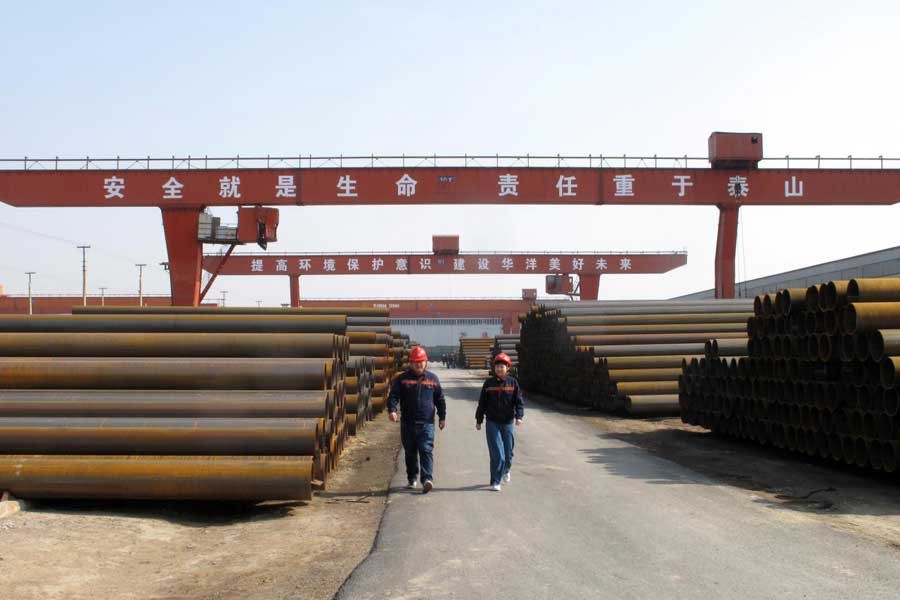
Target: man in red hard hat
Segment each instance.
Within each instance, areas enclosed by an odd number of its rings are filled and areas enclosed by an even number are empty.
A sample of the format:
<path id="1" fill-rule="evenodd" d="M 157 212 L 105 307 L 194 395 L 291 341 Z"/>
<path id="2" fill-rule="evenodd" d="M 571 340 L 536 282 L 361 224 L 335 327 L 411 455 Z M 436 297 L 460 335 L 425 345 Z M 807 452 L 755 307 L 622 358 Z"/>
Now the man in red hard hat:
<path id="1" fill-rule="evenodd" d="M 486 436 L 490 459 L 490 485 L 492 490 L 501 492 L 501 481 L 509 482 L 515 442 L 514 435 L 514 427 L 522 424 L 524 416 L 524 400 L 517 380 L 508 374 L 513 362 L 506 353 L 498 353 L 493 360 L 493 375 L 484 382 L 476 411 L 476 429 L 480 430 L 485 419 L 487 419 Z"/>
<path id="2" fill-rule="evenodd" d="M 394 380 L 388 400 L 388 409 L 391 422 L 401 422 L 401 438 L 404 449 L 408 483 L 407 488 L 412 489 L 417 488 L 417 476 L 420 475 L 424 493 L 428 493 L 433 487 L 433 469 L 434 417 L 437 412 L 439 429 L 445 428 L 446 414 L 446 404 L 439 380 L 436 375 L 426 370 L 428 357 L 424 348 L 417 346 L 409 354 L 410 368 Z M 400 413 L 398 417 L 398 404 Z"/>

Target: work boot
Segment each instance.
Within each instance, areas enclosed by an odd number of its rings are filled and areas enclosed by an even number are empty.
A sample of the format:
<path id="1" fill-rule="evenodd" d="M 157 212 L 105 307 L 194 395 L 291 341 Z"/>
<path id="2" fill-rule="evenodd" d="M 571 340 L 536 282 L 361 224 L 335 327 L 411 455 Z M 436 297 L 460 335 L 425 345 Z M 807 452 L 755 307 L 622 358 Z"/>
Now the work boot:
<path id="1" fill-rule="evenodd" d="M 417 488 L 418 484 L 418 483 L 415 479 L 411 479 L 410 481 L 409 479 L 406 488 L 409 489 L 413 489 Z"/>

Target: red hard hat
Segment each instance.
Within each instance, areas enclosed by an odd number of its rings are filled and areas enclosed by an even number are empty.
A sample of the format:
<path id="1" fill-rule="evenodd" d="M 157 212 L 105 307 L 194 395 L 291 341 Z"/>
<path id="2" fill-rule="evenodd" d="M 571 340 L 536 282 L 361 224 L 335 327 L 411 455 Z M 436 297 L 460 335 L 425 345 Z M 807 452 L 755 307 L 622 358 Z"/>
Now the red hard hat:
<path id="1" fill-rule="evenodd" d="M 494 357 L 493 362 L 495 364 L 499 362 L 505 363 L 508 367 L 512 368 L 512 362 L 509 356 L 505 353 L 501 352 Z"/>
<path id="2" fill-rule="evenodd" d="M 410 351 L 409 358 L 410 362 L 428 361 L 428 358 L 426 352 L 424 348 L 420 346 L 416 346 Z"/>

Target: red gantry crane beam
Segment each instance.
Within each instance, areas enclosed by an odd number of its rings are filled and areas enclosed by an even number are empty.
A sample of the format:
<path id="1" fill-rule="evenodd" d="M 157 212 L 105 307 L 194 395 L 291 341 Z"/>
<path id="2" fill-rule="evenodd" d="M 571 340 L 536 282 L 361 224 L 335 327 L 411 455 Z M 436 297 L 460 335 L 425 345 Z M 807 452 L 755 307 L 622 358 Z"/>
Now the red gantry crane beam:
<path id="1" fill-rule="evenodd" d="M 655 157 L 632 159 L 620 157 L 623 166 L 609 167 L 610 159 L 591 157 L 556 158 L 557 166 L 527 166 L 533 159 L 524 157 L 503 157 L 514 162 L 511 166 L 494 166 L 468 166 L 483 163 L 468 157 L 417 157 L 417 166 L 404 166 L 413 157 L 403 157 L 401 166 L 379 167 L 378 162 L 401 162 L 401 157 L 371 158 L 370 166 L 361 166 L 363 158 L 308 159 L 302 158 L 231 159 L 220 168 L 208 168 L 208 159 L 124 159 L 64 161 L 26 159 L 22 161 L 0 161 L 0 201 L 19 207 L 161 207 L 168 248 L 174 304 L 198 304 L 203 243 L 196 238 L 200 211 L 207 206 L 417 205 L 430 204 L 662 205 L 715 206 L 720 211 L 715 266 L 717 297 L 734 297 L 734 263 L 739 207 L 744 206 L 783 205 L 888 205 L 900 202 L 900 169 L 882 167 L 887 159 L 878 159 L 882 168 L 847 169 L 805 168 L 758 169 L 762 154 L 762 134 L 713 133 L 709 139 L 709 168 L 655 168 Z M 266 167 L 240 168 L 240 162 L 262 165 Z M 577 161 L 589 166 L 564 166 Z M 433 166 L 445 161 L 451 166 Z"/>
<path id="2" fill-rule="evenodd" d="M 290 277 L 292 305 L 299 305 L 299 277 L 311 275 L 383 275 L 474 274 L 491 275 L 514 274 L 579 274 L 581 299 L 596 299 L 601 274 L 653 274 L 664 273 L 686 264 L 688 254 L 681 252 L 657 253 L 633 253 L 491 253 L 435 254 L 420 253 L 404 254 L 389 253 L 375 254 L 275 254 L 208 255 L 203 257 L 203 269 L 216 275 L 280 275 Z"/>

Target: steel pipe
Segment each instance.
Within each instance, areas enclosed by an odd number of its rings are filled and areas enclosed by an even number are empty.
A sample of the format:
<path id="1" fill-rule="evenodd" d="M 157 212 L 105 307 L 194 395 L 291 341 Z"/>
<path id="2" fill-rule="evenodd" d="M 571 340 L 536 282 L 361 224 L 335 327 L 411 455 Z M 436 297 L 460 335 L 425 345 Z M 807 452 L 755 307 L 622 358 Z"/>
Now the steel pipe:
<path id="1" fill-rule="evenodd" d="M 332 334 L 303 334 L 269 333 L 265 334 L 197 333 L 186 335 L 178 333 L 101 333 L 97 332 L 75 333 L 0 333 L 0 356 L 105 357 L 307 357 L 345 359 L 349 354 L 350 345 L 346 337 Z"/>
<path id="2" fill-rule="evenodd" d="M 605 358 L 595 357 L 596 362 L 602 362 L 609 370 L 625 369 L 647 369 L 670 368 L 680 367 L 685 360 L 689 362 L 693 359 L 703 358 L 702 354 L 695 355 L 651 356 L 627 356 L 609 357 Z"/>
<path id="3" fill-rule="evenodd" d="M 568 326 L 611 326 L 645 324 L 643 325 L 661 324 L 665 325 L 674 324 L 713 323 L 745 323 L 748 318 L 753 316 L 752 312 L 730 313 L 663 314 L 621 315 L 608 316 L 600 315 L 573 315 L 562 317 Z"/>
<path id="4" fill-rule="evenodd" d="M 900 302 L 869 302 L 859 303 L 855 302 L 847 305 L 843 312 L 843 324 L 845 332 L 851 334 L 863 331 L 869 331 L 881 329 L 893 329 L 900 328 Z"/>
<path id="5" fill-rule="evenodd" d="M 622 334 L 665 334 L 688 333 L 731 332 L 746 332 L 747 326 L 746 321 L 730 323 L 699 323 L 677 324 L 654 324 L 616 325 L 568 325 L 566 331 L 568 335 L 599 335 Z"/>
<path id="6" fill-rule="evenodd" d="M 709 339 L 738 338 L 746 339 L 746 332 L 704 332 L 700 333 L 660 334 L 608 335 L 579 335 L 571 336 L 575 345 L 600 346 L 623 345 L 658 345 L 677 344 L 695 342 L 704 342 Z"/>
<path id="7" fill-rule="evenodd" d="M 678 382 L 677 381 L 637 381 L 617 383 L 610 383 L 612 393 L 625 396 L 640 395 L 678 394 Z"/>
<path id="8" fill-rule="evenodd" d="M 162 358 L 123 359 L 113 358 L 97 359 L 85 358 L 0 358 L 0 388 L 17 389 L 213 389 L 291 390 L 296 389 L 325 390 L 334 387 L 332 366 L 336 363 L 331 359 L 254 359 L 218 358 L 214 359 Z"/>
<path id="9" fill-rule="evenodd" d="M 882 360 L 885 356 L 900 355 L 900 329 L 894 329 L 890 330 L 879 330 L 871 331 L 866 334 L 866 338 L 869 356 L 874 360 L 878 361 Z"/>
<path id="10" fill-rule="evenodd" d="M 138 418 L 0 417 L 0 454 L 89 454 L 258 455 L 314 455 L 318 450 L 322 432 L 323 418 L 298 419 Z"/>
<path id="11" fill-rule="evenodd" d="M 347 331 L 346 315 L 264 315 L 174 314 L 149 315 L 141 314 L 107 315 L 99 314 L 79 314 L 75 315 L 0 315 L 0 332 L 46 332 L 165 333 L 320 333 L 343 334 Z"/>
<path id="12" fill-rule="evenodd" d="M 660 394 L 656 395 L 632 395 L 626 396 L 624 400 L 623 411 L 630 416 L 676 416 L 680 414 L 680 410 L 678 394 Z"/>
<path id="13" fill-rule="evenodd" d="M 254 418 L 325 417 L 333 413 L 335 406 L 335 391 L 282 390 L 274 391 L 244 390 L 112 390 L 106 389 L 56 390 L 25 389 L 21 390 L 0 390 L 0 417 L 28 416 L 33 417 L 187 417 Z"/>
<path id="14" fill-rule="evenodd" d="M 859 278 L 857 279 L 850 279 L 847 285 L 847 298 L 849 302 L 900 302 L 900 278 Z"/>
<path id="15" fill-rule="evenodd" d="M 0 488 L 20 498 L 88 498 L 170 500 L 225 500 L 230 501 L 311 500 L 312 456 L 283 457 L 257 456 L 65 456 L 2 455 L 0 459 Z"/>
<path id="16" fill-rule="evenodd" d="M 897 374 L 900 369 L 900 356 L 884 357 L 880 364 L 880 381 L 883 386 L 889 388 L 893 388 L 897 382 Z"/>
<path id="17" fill-rule="evenodd" d="M 649 381 L 676 381 L 682 372 L 682 368 L 655 368 L 653 369 L 624 369 L 608 370 L 608 376 L 610 380 L 617 383 L 622 382 Z"/>

